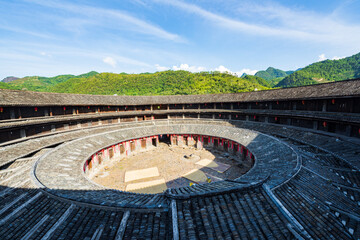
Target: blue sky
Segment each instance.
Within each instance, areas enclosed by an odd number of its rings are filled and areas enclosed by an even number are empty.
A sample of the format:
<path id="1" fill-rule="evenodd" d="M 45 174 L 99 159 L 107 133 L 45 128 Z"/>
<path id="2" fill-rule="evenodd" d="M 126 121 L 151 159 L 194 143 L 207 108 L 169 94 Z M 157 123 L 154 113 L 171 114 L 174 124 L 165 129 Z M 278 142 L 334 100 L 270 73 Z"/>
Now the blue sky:
<path id="1" fill-rule="evenodd" d="M 124 72 L 133 73 L 162 71 L 168 69 L 183 69 L 193 71 L 211 71 L 216 70 L 233 72 L 239 74 L 245 73 L 253 74 L 258 70 L 263 70 L 270 66 L 286 70 L 293 70 L 324 59 L 335 59 L 356 54 L 360 51 L 360 0 L 304 0 L 300 1 L 290 0 L 267 1 L 233 0 L 106 0 L 101 1 L 89 0 L 0 0 L 0 79 L 9 76 L 23 77 L 32 75 L 51 76 L 62 74 L 80 74 L 94 70 L 100 72 Z"/>

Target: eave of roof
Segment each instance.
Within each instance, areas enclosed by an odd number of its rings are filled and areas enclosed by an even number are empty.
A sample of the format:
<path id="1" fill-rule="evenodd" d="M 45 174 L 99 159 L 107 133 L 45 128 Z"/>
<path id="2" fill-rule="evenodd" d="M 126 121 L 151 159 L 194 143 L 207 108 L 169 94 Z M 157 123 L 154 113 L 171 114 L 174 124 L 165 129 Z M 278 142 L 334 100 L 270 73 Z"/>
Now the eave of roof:
<path id="1" fill-rule="evenodd" d="M 225 94 L 189 95 L 146 96 L 120 96 L 98 95 L 70 94 L 37 92 L 14 90 L 0 89 L 0 106 L 4 107 L 9 106 L 93 106 L 97 105 L 119 106 L 123 105 L 127 106 L 134 105 L 177 104 L 200 103 L 223 102 L 253 102 L 295 100 L 320 99 L 325 98 L 334 98 L 360 96 L 360 79 L 356 79 L 306 86 L 260 91 L 239 93 Z"/>

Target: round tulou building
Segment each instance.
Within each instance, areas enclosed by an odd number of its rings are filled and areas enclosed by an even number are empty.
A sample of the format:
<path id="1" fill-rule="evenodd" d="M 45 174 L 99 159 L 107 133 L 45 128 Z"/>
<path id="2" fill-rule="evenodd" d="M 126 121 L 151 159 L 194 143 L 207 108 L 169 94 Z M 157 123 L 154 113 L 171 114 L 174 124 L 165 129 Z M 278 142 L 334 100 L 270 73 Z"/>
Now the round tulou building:
<path id="1" fill-rule="evenodd" d="M 64 94 L 6 90 L 0 90 L 0 239 L 202 239 L 360 239 L 360 79 L 301 87 L 232 94 L 171 96 L 109 96 Z"/>

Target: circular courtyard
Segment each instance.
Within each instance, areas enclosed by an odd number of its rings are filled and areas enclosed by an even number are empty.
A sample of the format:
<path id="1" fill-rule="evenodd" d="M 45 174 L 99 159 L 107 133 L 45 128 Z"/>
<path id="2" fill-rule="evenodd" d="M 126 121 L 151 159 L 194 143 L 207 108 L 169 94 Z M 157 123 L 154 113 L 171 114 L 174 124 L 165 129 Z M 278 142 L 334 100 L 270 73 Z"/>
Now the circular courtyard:
<path id="1" fill-rule="evenodd" d="M 239 157 L 224 151 L 208 148 L 198 149 L 192 146 L 178 146 L 161 142 L 157 147 L 153 147 L 146 151 L 138 152 L 124 158 L 115 158 L 101 165 L 89 178 L 93 181 L 108 188 L 140 193 L 158 193 L 162 192 L 168 188 L 175 188 L 194 185 L 192 184 L 204 184 L 227 179 L 234 180 L 248 171 L 253 164 L 250 158 L 243 160 Z"/>

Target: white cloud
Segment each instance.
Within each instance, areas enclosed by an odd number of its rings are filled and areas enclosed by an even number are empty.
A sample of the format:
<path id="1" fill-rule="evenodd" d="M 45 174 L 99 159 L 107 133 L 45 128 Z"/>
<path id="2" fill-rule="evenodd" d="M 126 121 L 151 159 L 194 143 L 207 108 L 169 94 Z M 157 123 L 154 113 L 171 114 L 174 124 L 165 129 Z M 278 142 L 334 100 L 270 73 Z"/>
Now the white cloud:
<path id="1" fill-rule="evenodd" d="M 113 67 L 114 68 L 116 67 L 117 63 L 115 59 L 111 57 L 107 56 L 109 57 L 105 57 L 103 60 L 103 62 Z"/>
<path id="2" fill-rule="evenodd" d="M 172 69 L 176 71 L 177 70 L 183 70 L 193 72 L 198 72 L 205 71 L 206 69 L 205 67 L 199 66 L 190 66 L 187 64 L 182 64 L 179 66 L 173 66 Z"/>
<path id="3" fill-rule="evenodd" d="M 214 69 L 210 69 L 209 71 L 215 71 L 223 73 L 227 73 L 232 75 L 240 77 L 244 73 L 246 73 L 248 75 L 255 75 L 258 70 L 247 69 L 247 68 L 235 72 L 230 70 L 230 69 L 222 65 L 220 65 Z M 205 67 L 199 66 L 191 66 L 188 64 L 180 64 L 180 66 L 173 66 L 171 69 L 176 71 L 179 70 L 183 70 L 193 72 L 197 72 L 208 71 Z M 165 71 L 170 69 L 171 68 L 164 66 L 160 66 L 159 64 L 155 64 L 157 71 Z"/>
<path id="4" fill-rule="evenodd" d="M 1 25 L 0 24 L 0 29 L 17 33 L 25 34 L 30 35 L 41 38 L 49 39 L 54 38 L 53 36 L 37 32 L 33 31 L 31 31 L 16 27 L 12 27 Z"/>
<path id="5" fill-rule="evenodd" d="M 199 16 L 211 22 L 216 26 L 223 28 L 230 29 L 231 31 L 265 36 L 274 36 L 284 38 L 291 38 L 297 40 L 303 40 L 320 42 L 325 43 L 341 45 L 347 44 L 352 46 L 352 48 L 358 48 L 358 43 L 360 40 L 360 25 L 348 22 L 344 19 L 339 19 L 339 17 L 332 14 L 326 15 L 308 11 L 285 7 L 279 4 L 271 2 L 267 4 L 256 4 L 246 1 L 238 12 L 242 16 L 242 20 L 214 13 L 204 9 L 196 5 L 187 3 L 177 0 L 157 0 L 155 1 L 174 6 L 185 11 Z M 352 36 L 350 39 L 348 36 Z"/>
<path id="6" fill-rule="evenodd" d="M 52 55 L 46 52 L 40 52 L 40 55 L 48 57 L 52 57 Z"/>
<path id="7" fill-rule="evenodd" d="M 229 73 L 232 73 L 231 70 L 230 70 L 222 65 L 218 66 L 220 67 L 215 68 L 215 71 L 218 71 L 222 73 L 227 73 L 225 72 Z"/>
<path id="8" fill-rule="evenodd" d="M 318 61 L 323 61 L 327 59 L 325 56 L 325 54 L 321 54 L 320 56 L 319 54 L 319 58 Z"/>
<path id="9" fill-rule="evenodd" d="M 244 69 L 243 69 L 239 71 L 234 72 L 222 65 L 218 66 L 220 67 L 215 68 L 215 71 L 218 71 L 224 73 L 228 73 L 233 75 L 240 76 L 238 77 L 242 76 L 243 73 L 246 73 L 248 75 L 255 75 L 258 70 Z"/>
<path id="10" fill-rule="evenodd" d="M 341 57 L 334 56 L 332 59 L 333 60 L 339 60 L 345 58 L 345 56 Z"/>
<path id="11" fill-rule="evenodd" d="M 86 23 L 92 24 L 90 23 L 100 24 L 104 19 L 109 20 L 103 23 L 107 27 L 117 28 L 121 27 L 122 28 L 127 27 L 128 30 L 140 32 L 144 34 L 150 35 L 165 39 L 179 42 L 184 41 L 179 35 L 171 33 L 155 25 L 148 22 L 135 17 L 123 11 L 89 6 L 85 5 L 71 3 L 63 1 L 41 0 L 25 0 L 33 3 L 43 6 L 57 9 L 83 15 L 87 17 L 92 20 Z M 85 20 L 81 20 L 81 25 L 87 22 Z"/>
<path id="12" fill-rule="evenodd" d="M 236 75 L 241 76 L 245 73 L 245 74 L 250 75 L 255 75 L 258 71 L 259 70 L 244 69 L 241 70 L 237 72 L 236 71 Z"/>
<path id="13" fill-rule="evenodd" d="M 169 68 L 164 66 L 160 66 L 159 64 L 155 64 L 155 66 L 158 72 L 159 71 L 164 71 L 169 70 Z"/>
<path id="14" fill-rule="evenodd" d="M 326 54 L 322 54 L 320 55 L 319 56 L 318 62 L 319 61 L 323 61 L 329 59 L 324 55 Z M 345 56 L 341 57 L 340 57 L 335 56 L 330 59 L 332 60 L 337 60 L 345 58 Z"/>

